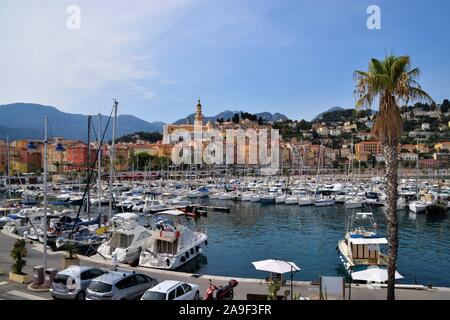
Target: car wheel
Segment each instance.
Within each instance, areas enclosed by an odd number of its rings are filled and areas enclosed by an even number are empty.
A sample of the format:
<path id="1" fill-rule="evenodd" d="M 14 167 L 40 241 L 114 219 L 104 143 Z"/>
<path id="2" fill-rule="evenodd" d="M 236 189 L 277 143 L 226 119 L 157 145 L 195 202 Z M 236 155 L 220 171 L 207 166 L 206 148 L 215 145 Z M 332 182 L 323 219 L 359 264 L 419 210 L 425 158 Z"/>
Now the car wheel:
<path id="1" fill-rule="evenodd" d="M 195 300 L 200 300 L 200 297 L 199 292 L 198 290 L 195 294 L 194 299 Z"/>
<path id="2" fill-rule="evenodd" d="M 81 291 L 77 294 L 76 299 L 77 300 L 85 300 L 85 293 L 82 291 Z"/>

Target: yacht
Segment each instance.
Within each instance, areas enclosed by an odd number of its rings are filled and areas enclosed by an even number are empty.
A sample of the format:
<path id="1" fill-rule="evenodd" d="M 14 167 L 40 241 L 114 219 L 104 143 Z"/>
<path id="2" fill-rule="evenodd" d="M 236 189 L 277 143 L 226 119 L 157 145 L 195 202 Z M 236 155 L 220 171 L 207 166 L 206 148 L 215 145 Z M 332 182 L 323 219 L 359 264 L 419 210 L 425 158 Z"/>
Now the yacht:
<path id="1" fill-rule="evenodd" d="M 373 218 L 373 214 L 370 212 L 358 212 L 351 215 L 347 224 L 347 228 L 344 239 L 339 241 L 337 248 L 343 266 L 350 276 L 352 272 L 361 271 L 366 269 L 371 266 L 377 266 L 381 268 L 386 268 L 388 260 L 386 255 L 381 252 L 380 245 L 388 243 L 387 239 L 378 235 L 377 232 L 377 226 Z"/>
<path id="2" fill-rule="evenodd" d="M 159 199 L 151 199 L 147 198 L 145 201 L 145 203 L 143 209 L 143 213 L 149 213 L 157 211 L 161 211 L 167 209 L 167 205 L 163 200 Z"/>
<path id="3" fill-rule="evenodd" d="M 298 196 L 291 195 L 287 195 L 285 198 L 285 204 L 287 205 L 298 204 L 299 199 Z"/>
<path id="4" fill-rule="evenodd" d="M 362 198 L 358 197 L 350 197 L 345 200 L 344 205 L 345 209 L 352 209 L 361 208 L 363 207 L 364 201 Z"/>
<path id="5" fill-rule="evenodd" d="M 414 213 L 422 213 L 426 212 L 427 204 L 427 202 L 425 201 L 420 200 L 416 200 L 409 203 L 409 210 Z"/>
<path id="6" fill-rule="evenodd" d="M 138 260 L 140 252 L 151 245 L 151 231 L 137 223 L 137 216 L 135 213 L 126 213 L 120 213 L 115 215 L 112 219 L 113 230 L 111 238 L 97 249 L 98 253 L 102 258 L 111 259 L 115 253 L 117 263 L 131 263 Z"/>
<path id="7" fill-rule="evenodd" d="M 151 245 L 146 247 L 146 249 L 141 251 L 139 262 L 140 266 L 145 267 L 174 270 L 197 256 L 205 249 L 207 243 L 207 235 L 201 231 L 193 231 L 186 225 L 187 219 L 184 212 L 177 210 L 166 210 L 157 214 L 151 226 Z"/>
<path id="8" fill-rule="evenodd" d="M 323 198 L 318 198 L 314 200 L 314 206 L 318 207 L 331 206 L 335 205 L 335 200 L 333 198 L 325 197 L 321 197 Z"/>

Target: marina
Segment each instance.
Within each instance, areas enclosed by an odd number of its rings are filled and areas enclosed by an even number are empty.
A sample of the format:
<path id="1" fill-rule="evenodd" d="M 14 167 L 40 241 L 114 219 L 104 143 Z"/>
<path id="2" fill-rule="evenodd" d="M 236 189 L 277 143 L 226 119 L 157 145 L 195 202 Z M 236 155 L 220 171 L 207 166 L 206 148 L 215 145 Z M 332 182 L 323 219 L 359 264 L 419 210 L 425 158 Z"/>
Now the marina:
<path id="1" fill-rule="evenodd" d="M 203 250 L 194 245 L 193 252 L 200 254 L 185 259 L 184 263 L 170 268 L 180 272 L 254 278 L 263 278 L 266 274 L 251 267 L 251 262 L 266 258 L 275 252 L 274 258 L 298 262 L 302 269 L 293 276 L 295 280 L 315 280 L 321 275 L 345 276 L 350 281 L 349 274 L 340 258 L 338 242 L 344 237 L 349 218 L 363 212 L 371 213 L 376 222 L 377 233 L 382 237 L 386 237 L 385 210 L 383 203 L 383 193 L 379 183 L 369 181 L 348 185 L 342 182 L 317 185 L 317 189 L 321 190 L 322 196 L 313 196 L 316 189 L 315 179 L 291 179 L 291 189 L 286 189 L 286 178 L 257 179 L 237 177 L 228 181 L 199 181 L 196 187 L 190 182 L 164 180 L 148 182 L 121 183 L 121 191 L 115 190 L 115 199 L 140 198 L 143 203 L 148 199 L 154 199 L 164 206 L 145 214 L 143 208 L 135 207 L 128 213 L 120 213 L 124 208 L 113 206 L 113 222 L 122 216 L 132 218 L 147 236 L 143 236 L 141 241 L 149 241 L 152 231 L 147 229 L 150 221 L 161 217 L 160 213 L 173 212 L 187 222 L 192 230 L 202 230 L 207 236 L 207 245 Z M 401 249 L 399 253 L 398 268 L 403 278 L 396 281 L 400 284 L 414 284 L 450 287 L 450 280 L 446 271 L 448 250 L 450 243 L 448 215 L 440 216 L 429 215 L 425 212 L 418 213 L 406 206 L 398 211 Z M 143 245 L 135 245 L 135 255 L 124 260 L 119 257 L 118 262 L 145 266 L 151 254 L 146 251 L 141 253 Z M 245 200 L 245 195 L 268 197 L 271 193 L 275 195 L 288 194 L 284 200 L 296 198 L 289 203 Z M 97 249 L 102 259 L 111 259 L 112 249 L 103 249 L 110 236 L 105 234 L 98 241 Z M 404 179 L 399 189 L 402 196 L 414 195 L 414 184 L 413 179 Z M 105 217 L 109 216 L 108 202 L 104 206 L 96 207 L 93 189 L 91 221 L 96 222 L 98 207 Z M 75 219 L 78 207 L 68 202 L 58 214 Z M 422 181 L 423 191 L 430 195 L 437 192 L 436 185 Z M 345 206 L 353 193 L 361 201 L 361 206 Z M 335 202 L 327 206 L 314 206 L 316 200 L 327 199 Z M 78 191 L 66 192 L 67 199 L 78 196 Z M 38 206 L 34 209 L 21 209 L 15 213 L 39 211 Z M 445 196 L 448 189 L 442 184 L 439 197 Z M 201 210 L 202 215 L 188 214 L 186 208 L 192 211 Z M 99 227 L 95 222 L 86 228 L 93 231 Z M 192 196 L 198 188 L 203 192 L 197 197 Z M 79 217 L 87 222 L 87 216 L 84 212 Z M 305 198 L 311 199 L 310 205 L 305 205 Z M 379 245 L 387 248 L 385 239 Z M 158 250 L 168 250 L 173 253 L 169 246 Z M 7 222 L 2 233 L 8 232 Z M 28 194 L 25 189 L 16 194 Z M 39 186 L 34 186 L 35 192 L 39 193 Z M 28 228 L 30 239 L 34 232 Z M 415 203 L 412 196 L 408 204 Z M 364 193 L 364 187 L 372 191 Z M 96 254 L 92 250 L 89 255 Z M 11 200 L 5 203 L 15 203 Z M 60 188 L 57 184 L 52 187 Z"/>

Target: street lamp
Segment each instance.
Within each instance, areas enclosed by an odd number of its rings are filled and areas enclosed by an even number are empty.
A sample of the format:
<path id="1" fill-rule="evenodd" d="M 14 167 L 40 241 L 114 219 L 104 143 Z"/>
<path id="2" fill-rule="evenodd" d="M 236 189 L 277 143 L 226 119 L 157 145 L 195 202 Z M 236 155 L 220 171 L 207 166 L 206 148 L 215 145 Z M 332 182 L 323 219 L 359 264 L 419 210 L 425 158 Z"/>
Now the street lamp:
<path id="1" fill-rule="evenodd" d="M 46 115 L 45 120 L 45 134 L 43 142 L 44 144 L 44 176 L 43 180 L 44 188 L 44 205 L 43 234 L 43 258 L 44 270 L 48 269 L 47 268 L 47 212 L 47 208 L 48 204 L 47 197 L 47 192 L 48 186 L 47 188 L 48 165 L 48 137 L 47 139 L 48 133 L 48 118 Z M 36 146 L 33 141 L 29 141 L 27 147 L 29 153 L 33 153 L 36 152 Z"/>
<path id="2" fill-rule="evenodd" d="M 65 150 L 65 149 L 61 143 L 59 141 L 55 147 L 55 152 L 59 153 L 61 158 L 60 165 L 63 169 L 63 153 Z M 64 169 L 60 170 L 63 171 L 63 170 Z"/>

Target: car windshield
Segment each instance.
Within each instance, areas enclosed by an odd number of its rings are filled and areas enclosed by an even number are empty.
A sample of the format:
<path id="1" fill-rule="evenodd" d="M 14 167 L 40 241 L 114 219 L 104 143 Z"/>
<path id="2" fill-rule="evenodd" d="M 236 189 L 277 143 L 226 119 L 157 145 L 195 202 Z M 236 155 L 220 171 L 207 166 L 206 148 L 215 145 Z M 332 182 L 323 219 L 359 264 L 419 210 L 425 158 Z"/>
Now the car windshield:
<path id="1" fill-rule="evenodd" d="M 148 291 L 143 295 L 142 300 L 165 300 L 166 298 L 166 294 L 164 293 L 158 292 Z"/>
<path id="2" fill-rule="evenodd" d="M 110 292 L 112 288 L 112 286 L 111 284 L 107 284 L 100 281 L 92 281 L 89 286 L 89 288 L 90 290 L 95 292 L 102 293 Z"/>
<path id="3" fill-rule="evenodd" d="M 61 274 L 57 274 L 54 279 L 53 282 L 57 284 L 61 284 L 66 285 L 67 281 L 67 279 L 70 277 L 67 275 Z"/>

